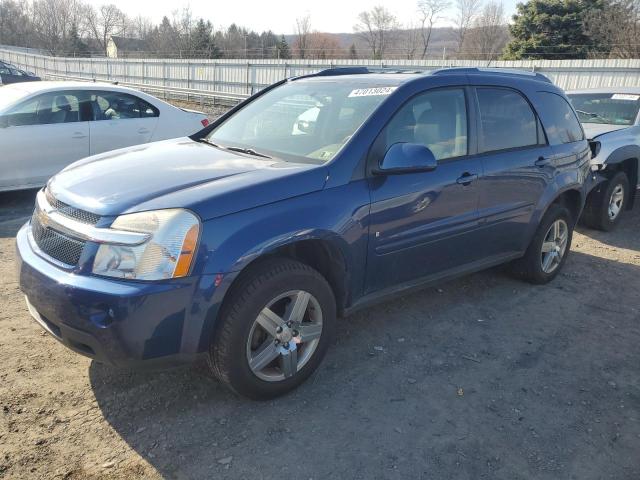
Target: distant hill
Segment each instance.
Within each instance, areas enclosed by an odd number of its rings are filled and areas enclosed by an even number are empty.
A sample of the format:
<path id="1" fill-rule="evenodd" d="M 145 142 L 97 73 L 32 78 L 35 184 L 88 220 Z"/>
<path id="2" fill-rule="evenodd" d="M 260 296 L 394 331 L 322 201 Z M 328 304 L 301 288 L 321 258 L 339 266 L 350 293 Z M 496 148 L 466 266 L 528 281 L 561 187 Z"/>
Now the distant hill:
<path id="1" fill-rule="evenodd" d="M 457 45 L 455 30 L 450 27 L 445 27 L 441 28 L 434 28 L 431 37 L 427 54 L 429 58 L 442 58 L 444 48 L 447 54 L 454 52 Z M 323 33 L 335 39 L 341 47 L 346 51 L 354 44 L 359 57 L 367 57 L 369 54 L 369 48 L 365 41 L 356 33 Z M 297 35 L 284 35 L 288 44 L 293 47 Z M 403 52 L 396 48 L 393 52 L 393 58 L 403 58 Z M 397 34 L 401 36 L 407 34 L 407 30 L 401 30 Z"/>

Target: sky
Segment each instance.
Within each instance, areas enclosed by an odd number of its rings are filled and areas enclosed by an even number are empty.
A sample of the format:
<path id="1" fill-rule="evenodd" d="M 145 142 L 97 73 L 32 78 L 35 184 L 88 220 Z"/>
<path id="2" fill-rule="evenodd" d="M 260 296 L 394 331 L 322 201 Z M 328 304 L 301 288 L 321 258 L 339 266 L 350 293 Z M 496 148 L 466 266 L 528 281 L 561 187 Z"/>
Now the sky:
<path id="1" fill-rule="evenodd" d="M 295 19 L 309 13 L 311 19 L 312 29 L 331 33 L 351 33 L 356 22 L 358 13 L 378 4 L 383 5 L 398 17 L 399 21 L 406 24 L 413 20 L 417 22 L 416 11 L 417 0 L 380 0 L 376 2 L 369 0 L 248 0 L 190 0 L 186 1 L 136 0 L 85 0 L 96 6 L 107 3 L 113 3 L 130 16 L 143 15 L 158 23 L 164 15 L 170 16 L 173 11 L 189 6 L 196 17 L 202 17 L 211 21 L 217 29 L 235 23 L 257 31 L 271 30 L 278 34 L 294 34 Z M 514 13 L 517 0 L 503 0 L 505 12 L 509 18 Z M 439 26 L 446 26 L 448 22 L 442 21 Z M 451 10 L 450 17 L 455 14 Z"/>

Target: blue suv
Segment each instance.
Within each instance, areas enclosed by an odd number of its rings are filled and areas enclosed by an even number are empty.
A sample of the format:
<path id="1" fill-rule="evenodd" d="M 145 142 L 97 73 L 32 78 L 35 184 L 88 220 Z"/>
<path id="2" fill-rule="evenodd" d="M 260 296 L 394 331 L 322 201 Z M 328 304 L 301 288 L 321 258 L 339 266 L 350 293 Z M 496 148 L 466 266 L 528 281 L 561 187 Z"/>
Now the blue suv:
<path id="1" fill-rule="evenodd" d="M 37 196 L 33 218 L 17 234 L 20 285 L 32 316 L 53 336 L 77 352 L 111 365 L 170 365 L 206 358 L 216 376 L 238 394 L 260 399 L 278 396 L 301 384 L 317 368 L 332 341 L 338 317 L 385 298 L 509 261 L 515 274 L 538 285 L 554 279 L 566 261 L 575 224 L 583 208 L 589 175 L 590 149 L 574 111 L 562 91 L 539 73 L 474 69 L 449 69 L 427 73 L 370 73 L 367 69 L 347 68 L 284 80 L 258 93 L 192 137 L 136 146 L 83 159 L 57 174 Z"/>

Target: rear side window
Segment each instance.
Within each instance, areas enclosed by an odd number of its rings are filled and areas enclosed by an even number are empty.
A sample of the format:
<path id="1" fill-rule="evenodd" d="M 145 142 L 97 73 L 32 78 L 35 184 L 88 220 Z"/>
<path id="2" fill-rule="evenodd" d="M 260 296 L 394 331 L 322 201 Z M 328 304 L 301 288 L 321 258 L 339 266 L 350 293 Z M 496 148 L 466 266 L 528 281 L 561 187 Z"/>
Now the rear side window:
<path id="1" fill-rule="evenodd" d="M 145 101 L 135 96 L 119 92 L 112 92 L 105 91 L 101 92 L 95 92 L 91 94 L 89 101 L 94 120 L 98 121 L 103 120 L 118 120 L 138 118 L 159 117 L 159 111 L 154 107 Z"/>
<path id="2" fill-rule="evenodd" d="M 521 94 L 510 89 L 496 88 L 476 88 L 481 122 L 480 143 L 480 152 L 487 152 L 539 145 L 537 119 L 529 104 Z"/>
<path id="3" fill-rule="evenodd" d="M 576 142 L 584 139 L 583 131 L 577 118 L 569 104 L 562 96 L 549 92 L 539 92 L 540 96 L 543 100 L 545 107 L 545 129 L 551 145 L 555 145 Z"/>

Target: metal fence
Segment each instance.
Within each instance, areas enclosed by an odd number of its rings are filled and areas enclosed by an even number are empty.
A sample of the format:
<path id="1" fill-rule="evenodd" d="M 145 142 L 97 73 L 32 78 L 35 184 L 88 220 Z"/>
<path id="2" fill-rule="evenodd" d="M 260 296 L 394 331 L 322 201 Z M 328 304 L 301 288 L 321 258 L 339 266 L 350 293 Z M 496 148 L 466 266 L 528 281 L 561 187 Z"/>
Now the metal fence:
<path id="1" fill-rule="evenodd" d="M 146 85 L 156 90 L 177 89 L 218 94 L 229 94 L 240 97 L 251 94 L 283 78 L 311 73 L 327 68 L 343 66 L 365 66 L 379 70 L 429 70 L 451 66 L 516 68 L 536 71 L 546 75 L 559 86 L 565 89 L 607 87 L 612 86 L 640 86 L 640 59 L 494 61 L 489 64 L 485 61 L 465 60 L 262 60 L 150 59 L 76 58 L 54 57 L 23 51 L 0 48 L 0 59 L 43 76 L 62 76 L 91 80 L 116 81 L 136 85 Z"/>

